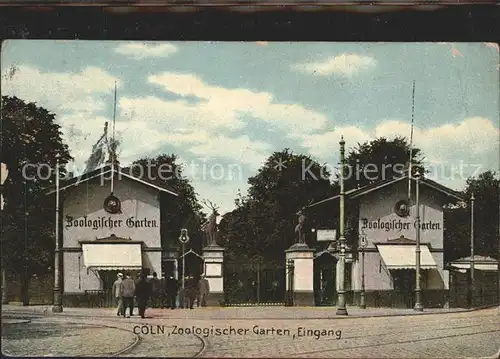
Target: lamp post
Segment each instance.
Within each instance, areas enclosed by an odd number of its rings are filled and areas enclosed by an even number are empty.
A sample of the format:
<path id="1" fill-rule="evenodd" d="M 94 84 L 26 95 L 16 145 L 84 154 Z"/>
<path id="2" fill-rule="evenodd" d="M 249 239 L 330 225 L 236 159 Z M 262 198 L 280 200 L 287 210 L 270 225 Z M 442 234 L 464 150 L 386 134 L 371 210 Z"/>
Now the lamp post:
<path id="1" fill-rule="evenodd" d="M 60 156 L 58 153 L 55 155 L 56 159 L 56 177 L 55 182 L 56 190 L 55 195 L 56 199 L 55 210 L 55 239 L 56 243 L 55 247 L 54 270 L 54 294 L 52 311 L 55 313 L 59 313 L 63 312 L 62 299 L 61 276 L 60 266 L 61 264 L 61 247 L 59 231 L 60 210 L 59 205 L 60 200 L 59 197 L 59 160 Z"/>
<path id="2" fill-rule="evenodd" d="M 366 309 L 365 300 L 365 281 L 364 266 L 365 252 L 364 250 L 367 244 L 366 238 L 366 234 L 364 233 L 363 232 L 361 239 L 361 244 L 360 242 L 362 258 L 361 263 L 361 288 L 360 299 L 360 303 L 359 307 L 362 309 Z"/>
<path id="3" fill-rule="evenodd" d="M 474 255 L 474 204 L 475 198 L 473 192 L 470 199 L 471 203 L 471 215 L 470 244 L 470 276 L 471 286 L 470 284 L 471 295 L 470 297 L 471 301 L 470 306 L 474 306 L 475 284 L 475 278 L 474 274 L 475 270 Z"/>
<path id="4" fill-rule="evenodd" d="M 345 142 L 342 135 L 340 143 L 339 141 L 340 147 L 340 214 L 339 225 L 340 235 L 339 240 L 340 244 L 339 265 L 338 298 L 337 308 L 336 315 L 348 315 L 346 307 L 344 284 L 345 270 L 345 246 L 344 227 L 345 223 L 344 202 L 345 198 L 344 185 L 344 177 L 345 173 L 344 169 L 345 161 Z"/>
<path id="5" fill-rule="evenodd" d="M 420 272 L 420 261 L 421 257 L 420 242 L 420 210 L 419 195 L 420 177 L 420 173 L 418 169 L 415 175 L 416 183 L 416 275 L 415 298 L 415 303 L 414 310 L 419 311 L 423 311 L 423 306 L 421 302 Z"/>
<path id="6" fill-rule="evenodd" d="M 182 247 L 182 257 L 181 255 L 182 261 L 182 269 L 181 286 L 183 293 L 183 301 L 182 306 L 184 306 L 184 302 L 185 298 L 184 298 L 185 278 L 185 245 L 189 240 L 188 232 L 187 229 L 181 229 L 181 233 L 179 239 L 181 243 Z"/>

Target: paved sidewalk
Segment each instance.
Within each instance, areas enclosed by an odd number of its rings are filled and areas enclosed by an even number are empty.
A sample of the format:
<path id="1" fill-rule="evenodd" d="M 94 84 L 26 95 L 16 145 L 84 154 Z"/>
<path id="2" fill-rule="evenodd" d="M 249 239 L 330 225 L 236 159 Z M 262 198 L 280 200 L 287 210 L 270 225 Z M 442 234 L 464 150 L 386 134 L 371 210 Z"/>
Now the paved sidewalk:
<path id="1" fill-rule="evenodd" d="M 214 307 L 196 308 L 192 310 L 186 309 L 174 309 L 176 310 L 151 308 L 147 309 L 147 317 L 156 318 L 187 319 L 207 320 L 214 319 L 288 319 L 292 320 L 297 319 L 340 319 L 362 317 L 410 316 L 417 315 L 436 314 L 457 313 L 470 311 L 470 309 L 455 308 L 447 309 L 425 309 L 421 312 L 410 309 L 376 308 L 361 309 L 356 307 L 348 307 L 348 316 L 340 316 L 336 315 L 336 307 L 281 307 L 273 306 L 271 307 Z M 113 308 L 64 308 L 63 313 L 56 314 L 52 312 L 51 306 L 30 306 L 2 305 L 2 311 L 41 314 L 45 316 L 106 317 L 116 317 L 116 310 Z"/>
<path id="2" fill-rule="evenodd" d="M 10 305 L 2 308 L 2 349 L 5 354 L 28 356 L 52 356 L 56 355 L 73 356 L 184 357 L 263 357 L 406 358 L 487 358 L 497 353 L 500 346 L 500 308 L 470 311 L 466 310 L 444 310 L 424 311 L 424 315 L 408 310 L 398 310 L 369 308 L 363 311 L 362 316 L 353 316 L 361 311 L 356 308 L 348 308 L 351 315 L 339 317 L 335 315 L 336 308 L 290 307 L 198 308 L 192 310 L 149 309 L 147 320 L 136 315 L 130 318 L 117 317 L 114 309 L 65 308 L 63 313 L 55 314 L 51 312 L 51 306 L 38 306 L 26 307 Z M 325 317 L 331 320 L 318 320 Z"/>

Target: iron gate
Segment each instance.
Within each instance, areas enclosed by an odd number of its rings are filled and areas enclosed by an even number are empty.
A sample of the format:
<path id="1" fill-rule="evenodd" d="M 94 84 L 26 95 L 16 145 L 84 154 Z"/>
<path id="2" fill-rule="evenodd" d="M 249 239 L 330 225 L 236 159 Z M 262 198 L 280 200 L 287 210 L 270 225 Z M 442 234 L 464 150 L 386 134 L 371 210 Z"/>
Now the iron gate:
<path id="1" fill-rule="evenodd" d="M 287 291 L 287 285 L 286 280 L 288 271 L 293 275 L 293 266 L 277 265 L 267 265 L 255 264 L 245 265 L 233 263 L 228 263 L 225 267 L 224 285 L 225 301 L 225 305 L 229 306 L 260 305 L 290 305 L 293 301 L 293 288 L 288 285 L 289 291 Z"/>

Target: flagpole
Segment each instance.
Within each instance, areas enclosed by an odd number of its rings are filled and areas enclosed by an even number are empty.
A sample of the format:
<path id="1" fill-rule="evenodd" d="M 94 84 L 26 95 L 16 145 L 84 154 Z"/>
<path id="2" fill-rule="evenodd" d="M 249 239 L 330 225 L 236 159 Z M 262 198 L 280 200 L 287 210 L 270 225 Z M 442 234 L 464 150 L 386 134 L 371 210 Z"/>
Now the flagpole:
<path id="1" fill-rule="evenodd" d="M 114 177 L 115 155 L 115 126 L 116 112 L 117 90 L 116 82 L 115 80 L 114 95 L 114 100 L 113 121 L 112 137 L 111 146 L 111 151 L 110 156 L 111 154 L 111 192 L 113 195 L 114 189 Z"/>
<path id="2" fill-rule="evenodd" d="M 413 138 L 414 116 L 414 108 L 415 86 L 415 80 L 413 81 L 412 100 L 412 111 L 411 120 L 410 141 L 410 151 L 408 181 L 408 201 L 410 204 L 411 200 L 411 187 L 412 171 L 412 167 L 413 145 Z"/>
<path id="3" fill-rule="evenodd" d="M 61 275 L 60 267 L 61 263 L 61 249 L 59 231 L 59 222 L 60 218 L 59 211 L 59 188 L 60 186 L 59 181 L 60 177 L 59 170 L 59 160 L 60 156 L 57 152 L 56 157 L 56 190 L 55 195 L 56 199 L 55 210 L 55 243 L 54 274 L 54 295 L 53 302 L 54 300 L 52 311 L 56 313 L 60 313 L 63 311 L 62 300 Z"/>

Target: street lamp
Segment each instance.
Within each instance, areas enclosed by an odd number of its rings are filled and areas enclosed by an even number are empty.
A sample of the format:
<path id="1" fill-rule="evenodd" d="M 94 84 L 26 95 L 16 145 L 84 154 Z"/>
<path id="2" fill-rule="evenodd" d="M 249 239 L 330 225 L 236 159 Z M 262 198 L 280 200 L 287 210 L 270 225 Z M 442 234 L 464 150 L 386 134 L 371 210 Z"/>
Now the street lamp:
<path id="1" fill-rule="evenodd" d="M 420 210 L 419 195 L 420 177 L 420 173 L 418 170 L 415 174 L 416 186 L 416 276 L 415 299 L 415 303 L 414 310 L 419 311 L 423 311 L 423 306 L 421 302 L 420 272 L 420 262 L 421 258 L 420 241 Z"/>
<path id="2" fill-rule="evenodd" d="M 361 265 L 361 287 L 360 300 L 360 304 L 359 306 L 362 310 L 366 308 L 365 301 L 365 281 L 364 266 L 365 252 L 364 250 L 367 244 L 366 234 L 362 233 L 360 245 L 361 249 L 362 256 Z"/>
<path id="3" fill-rule="evenodd" d="M 60 203 L 59 194 L 59 162 L 60 156 L 58 152 L 55 156 L 56 158 L 56 188 L 55 195 L 56 199 L 55 218 L 55 235 L 56 239 L 54 265 L 54 294 L 52 311 L 55 313 L 59 313 L 63 312 L 62 299 L 61 276 L 61 272 L 60 268 L 61 262 L 61 247 L 59 231 L 59 224 L 60 216 L 59 201 Z"/>
<path id="4" fill-rule="evenodd" d="M 470 277 L 471 283 L 470 287 L 471 291 L 471 301 L 470 306 L 474 306 L 475 284 L 475 279 L 474 275 L 475 270 L 474 255 L 474 204 L 475 198 L 473 192 L 470 199 L 471 203 L 471 219 L 470 242 Z"/>
<path id="5" fill-rule="evenodd" d="M 182 290 L 184 290 L 185 286 L 185 244 L 189 241 L 188 230 L 186 229 L 181 229 L 181 233 L 179 239 L 181 243 L 182 247 L 182 257 L 181 255 L 182 261 L 182 273 L 181 282 Z"/>
<path id="6" fill-rule="evenodd" d="M 338 299 L 336 315 L 348 315 L 346 307 L 345 292 L 344 288 L 345 266 L 345 240 L 344 231 L 345 219 L 344 206 L 345 194 L 344 190 L 345 160 L 345 142 L 342 135 L 340 143 L 339 141 L 340 147 L 340 217 L 339 222 L 340 235 L 339 239 L 340 245 L 339 264 L 338 285 Z"/>

